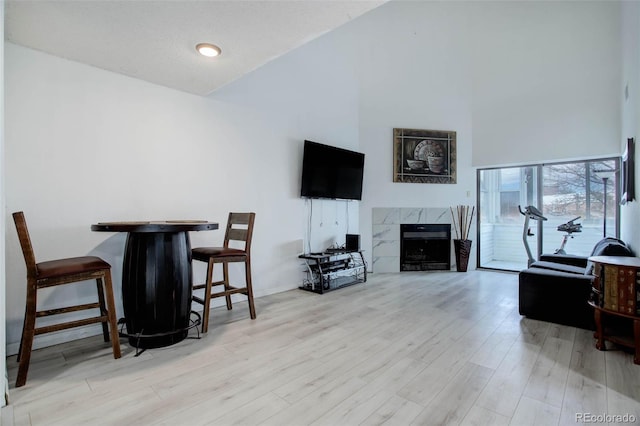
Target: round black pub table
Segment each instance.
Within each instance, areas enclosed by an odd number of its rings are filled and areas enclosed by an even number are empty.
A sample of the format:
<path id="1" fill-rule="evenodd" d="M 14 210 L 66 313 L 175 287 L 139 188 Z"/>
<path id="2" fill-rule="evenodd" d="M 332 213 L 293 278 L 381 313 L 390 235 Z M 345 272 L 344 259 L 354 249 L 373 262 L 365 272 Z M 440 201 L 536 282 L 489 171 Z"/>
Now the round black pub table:
<path id="1" fill-rule="evenodd" d="M 122 291 L 124 318 L 130 344 L 136 348 L 145 349 L 162 347 L 174 344 L 186 338 L 190 325 L 192 289 L 191 246 L 188 232 L 219 229 L 217 223 L 202 221 L 171 221 L 157 222 L 102 222 L 91 226 L 91 231 L 108 232 L 128 232 L 123 263 Z"/>

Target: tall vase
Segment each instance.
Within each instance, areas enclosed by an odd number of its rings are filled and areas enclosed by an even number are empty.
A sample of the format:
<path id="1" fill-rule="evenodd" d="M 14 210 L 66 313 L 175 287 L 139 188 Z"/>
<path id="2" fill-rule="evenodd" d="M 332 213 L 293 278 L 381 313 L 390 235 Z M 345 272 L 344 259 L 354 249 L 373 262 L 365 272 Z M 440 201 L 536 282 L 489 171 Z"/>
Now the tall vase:
<path id="1" fill-rule="evenodd" d="M 469 258 L 471 252 L 472 240 L 465 239 L 465 240 L 458 239 L 454 239 L 454 248 L 456 263 L 456 268 L 457 272 L 466 272 L 467 270 Z"/>

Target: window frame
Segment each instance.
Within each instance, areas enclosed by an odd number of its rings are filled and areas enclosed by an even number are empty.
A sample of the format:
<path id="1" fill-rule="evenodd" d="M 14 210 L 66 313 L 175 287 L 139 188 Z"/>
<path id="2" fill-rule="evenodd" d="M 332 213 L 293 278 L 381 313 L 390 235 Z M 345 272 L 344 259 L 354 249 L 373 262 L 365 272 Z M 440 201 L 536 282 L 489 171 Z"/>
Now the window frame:
<path id="1" fill-rule="evenodd" d="M 592 163 L 614 161 L 615 183 L 613 191 L 615 198 L 613 203 L 616 211 L 611 213 L 615 215 L 615 237 L 619 239 L 620 231 L 620 209 L 622 193 L 622 170 L 623 164 L 621 156 L 608 156 L 604 157 L 537 163 L 519 164 L 478 168 L 476 171 L 476 204 L 478 211 L 476 218 L 476 241 L 478 242 L 476 253 L 476 265 L 478 265 L 478 269 L 508 271 L 512 270 L 481 266 L 482 241 L 481 240 L 481 219 L 483 214 L 481 200 L 482 189 L 481 184 L 481 173 L 485 171 L 509 169 L 510 168 L 536 168 L 535 186 L 534 190 L 537 207 L 543 207 L 544 187 L 544 167 L 569 164 L 584 163 L 587 165 L 586 169 L 590 170 L 589 165 Z M 537 257 L 541 256 L 543 249 L 543 225 L 542 221 L 532 221 L 536 227 L 537 245 Z M 587 194 L 591 193 L 588 184 L 589 175 L 585 173 L 585 183 Z M 521 184 L 521 191 L 525 190 L 525 183 L 522 179 Z M 503 191 L 498 190 L 498 195 Z"/>

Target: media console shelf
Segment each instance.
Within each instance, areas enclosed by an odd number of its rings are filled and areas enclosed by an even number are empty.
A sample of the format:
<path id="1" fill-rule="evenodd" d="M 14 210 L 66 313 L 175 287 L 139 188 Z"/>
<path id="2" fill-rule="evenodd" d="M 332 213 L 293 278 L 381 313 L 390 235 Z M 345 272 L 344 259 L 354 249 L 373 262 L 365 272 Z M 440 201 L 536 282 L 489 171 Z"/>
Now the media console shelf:
<path id="1" fill-rule="evenodd" d="M 306 254 L 300 255 L 299 258 L 304 259 L 307 267 L 305 280 L 299 288 L 305 290 L 321 294 L 333 290 L 355 284 L 366 282 L 367 274 L 366 262 L 365 262 L 362 251 L 349 251 L 345 250 L 320 253 Z"/>

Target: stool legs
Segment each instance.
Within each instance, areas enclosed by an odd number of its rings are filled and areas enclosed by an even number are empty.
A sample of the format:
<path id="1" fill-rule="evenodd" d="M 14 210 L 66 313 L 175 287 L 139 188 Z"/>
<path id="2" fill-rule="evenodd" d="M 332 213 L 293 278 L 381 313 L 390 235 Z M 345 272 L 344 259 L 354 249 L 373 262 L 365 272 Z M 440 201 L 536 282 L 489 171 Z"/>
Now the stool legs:
<path id="1" fill-rule="evenodd" d="M 39 328 L 36 334 L 37 301 L 37 284 L 36 280 L 28 278 L 27 293 L 24 322 L 20 346 L 17 359 L 19 363 L 18 373 L 16 381 L 16 387 L 24 386 L 26 382 L 32 350 L 34 335 L 49 332 Z M 107 316 L 107 319 L 102 321 L 103 335 L 105 342 L 111 342 L 114 359 L 121 358 L 121 352 L 117 327 L 115 304 L 110 271 L 106 270 L 102 277 L 96 278 L 96 282 L 99 301 L 100 316 Z M 41 312 L 39 316 L 47 316 L 45 313 Z M 66 308 L 67 313 L 71 308 Z"/>
<path id="2" fill-rule="evenodd" d="M 202 328 L 202 332 L 205 333 L 208 331 L 208 327 L 210 310 L 210 305 L 212 288 L 213 276 L 213 271 L 214 263 L 212 259 L 209 259 L 207 270 L 206 283 L 204 298 L 203 311 L 203 315 L 202 322 L 203 320 Z"/>
<path id="3" fill-rule="evenodd" d="M 225 292 L 227 292 L 230 290 L 229 277 L 229 270 L 228 263 L 224 261 L 223 266 L 223 283 Z M 232 307 L 231 295 L 228 293 L 225 296 L 227 309 L 231 311 Z"/>
<path id="4" fill-rule="evenodd" d="M 110 331 L 110 337 L 114 358 L 117 359 L 121 357 L 121 352 L 119 340 L 119 335 L 117 327 L 116 312 L 112 281 L 110 271 L 107 270 L 104 277 L 106 293 L 106 299 L 107 313 Z M 106 322 L 103 322 L 103 331 L 106 327 Z"/>
<path id="5" fill-rule="evenodd" d="M 247 291 L 247 295 L 251 319 L 256 319 L 256 314 L 254 302 L 253 297 L 252 287 L 251 270 L 250 260 L 248 257 L 245 263 L 245 275 Z"/>
<path id="6" fill-rule="evenodd" d="M 220 297 L 224 295 L 227 309 L 232 310 L 232 304 L 231 295 L 235 293 L 241 293 L 247 295 L 251 320 L 256 318 L 256 312 L 253 297 L 250 260 L 246 258 L 245 265 L 245 276 L 246 288 L 237 288 L 231 285 L 229 281 L 229 262 L 217 262 L 211 257 L 208 262 L 204 297 L 202 303 L 199 299 L 193 299 L 203 304 L 202 327 L 202 333 L 208 332 L 208 326 L 210 315 L 210 304 L 212 297 L 212 288 L 215 286 L 224 286 L 224 291 L 213 294 L 213 297 Z M 222 263 L 223 273 L 222 281 L 213 282 L 214 266 L 217 263 Z"/>
<path id="7" fill-rule="evenodd" d="M 101 316 L 107 315 L 109 311 L 107 309 L 105 302 L 104 292 L 103 287 L 103 281 L 99 277 L 96 281 L 99 301 L 100 307 L 100 312 Z M 110 341 L 108 324 L 106 322 L 102 322 L 103 336 L 105 343 Z"/>
<path id="8" fill-rule="evenodd" d="M 20 347 L 18 356 L 19 364 L 18 373 L 16 381 L 16 387 L 21 387 L 26 383 L 35 331 L 36 309 L 36 281 L 28 278 L 27 294 L 24 323 Z"/>

